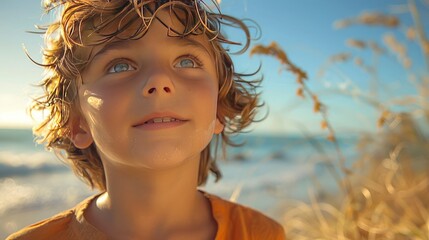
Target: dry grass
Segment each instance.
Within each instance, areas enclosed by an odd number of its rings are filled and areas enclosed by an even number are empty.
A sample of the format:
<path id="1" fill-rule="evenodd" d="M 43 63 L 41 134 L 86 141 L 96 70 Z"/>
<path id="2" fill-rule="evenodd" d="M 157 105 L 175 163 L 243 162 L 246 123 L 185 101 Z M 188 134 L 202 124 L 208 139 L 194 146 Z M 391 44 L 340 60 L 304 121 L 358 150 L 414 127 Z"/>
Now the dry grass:
<path id="1" fill-rule="evenodd" d="M 359 147 L 364 153 L 353 169 L 354 173 L 350 178 L 352 188 L 352 192 L 344 196 L 340 204 L 336 204 L 333 196 L 327 196 L 332 201 L 319 202 L 311 195 L 311 204 L 301 202 L 288 209 L 284 217 L 284 226 L 289 238 L 294 239 L 429 239 L 429 184 L 429 160 L 424 156 L 429 156 L 429 142 L 423 138 L 408 117 L 404 115 L 402 122 L 392 131 L 375 139 L 362 139 Z M 404 140 L 399 144 L 392 148 L 392 144 L 401 142 L 397 139 Z M 372 151 L 368 150 L 374 148 L 374 144 L 380 147 Z M 386 149 L 393 149 L 386 155 Z M 380 159 L 377 163 L 374 159 Z M 402 138 L 405 134 L 408 137 Z M 382 158 L 385 153 L 386 157 Z"/>
<path id="2" fill-rule="evenodd" d="M 414 0 L 409 0 L 406 5 L 409 13 L 413 16 L 415 26 L 408 26 L 404 34 L 409 43 L 419 44 L 427 65 L 426 73 L 412 73 L 412 59 L 408 56 L 406 43 L 400 43 L 393 34 L 384 34 L 383 41 L 386 48 L 396 56 L 405 72 L 413 76 L 410 80 L 416 89 L 417 95 L 390 99 L 385 101 L 379 101 L 376 93 L 359 96 L 379 111 L 379 118 L 374 120 L 380 130 L 376 135 L 362 135 L 357 146 L 360 155 L 350 170 L 345 167 L 341 151 L 337 149 L 339 161 L 330 160 L 331 172 L 339 183 L 340 191 L 336 193 L 327 193 L 323 202 L 310 192 L 310 202 L 296 202 L 285 211 L 283 224 L 289 239 L 429 239 L 429 138 L 422 133 L 421 127 L 429 130 L 429 42 L 425 34 L 422 20 Z M 252 54 L 260 54 L 273 56 L 278 59 L 284 68 L 296 76 L 297 82 L 297 95 L 301 97 L 310 96 L 313 101 L 314 110 L 322 115 L 321 128 L 328 130 L 328 138 L 337 146 L 334 129 L 330 122 L 326 113 L 326 107 L 306 84 L 308 74 L 290 61 L 286 54 L 275 42 L 267 46 L 258 45 L 253 49 Z M 344 28 L 354 24 L 360 24 L 368 26 L 382 26 L 398 30 L 401 23 L 396 16 L 377 13 L 363 13 L 357 17 L 341 20 L 335 23 L 336 28 Z M 353 56 L 349 53 L 340 53 L 329 58 L 322 72 L 334 64 L 354 59 L 356 66 L 367 70 L 375 84 L 379 84 L 377 77 L 377 71 L 389 70 L 368 67 L 376 64 L 365 64 L 364 59 Z M 347 46 L 371 51 L 375 57 L 387 53 L 376 42 L 348 39 Z M 394 111 L 397 105 L 407 110 Z M 337 174 L 338 168 L 344 177 L 340 179 L 341 174 Z M 419 126 L 415 123 L 419 117 Z"/>
<path id="3" fill-rule="evenodd" d="M 381 26 L 393 28 L 397 27 L 399 24 L 399 20 L 396 16 L 383 14 L 384 13 L 372 12 L 365 12 L 358 16 L 358 17 L 339 20 L 334 23 L 334 27 L 339 28 L 337 29 L 348 27 L 352 25 L 359 24 L 361 24 L 371 26 Z"/>

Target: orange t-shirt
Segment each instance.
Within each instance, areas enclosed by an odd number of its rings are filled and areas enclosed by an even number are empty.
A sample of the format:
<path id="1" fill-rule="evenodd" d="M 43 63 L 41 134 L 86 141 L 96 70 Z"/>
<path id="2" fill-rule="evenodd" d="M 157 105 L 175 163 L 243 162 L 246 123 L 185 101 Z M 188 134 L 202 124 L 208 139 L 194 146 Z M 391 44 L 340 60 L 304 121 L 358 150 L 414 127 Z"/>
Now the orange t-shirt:
<path id="1" fill-rule="evenodd" d="M 280 224 L 268 217 L 257 211 L 241 205 L 227 201 L 212 194 L 204 193 L 211 203 L 213 217 L 216 221 L 218 226 L 215 240 L 248 240 L 252 239 L 257 240 L 261 239 L 266 240 L 285 240 L 285 235 L 284 230 Z M 84 216 L 84 212 L 90 204 L 98 195 L 96 195 L 86 199 L 73 208 L 58 214 L 52 217 L 29 226 L 9 236 L 6 240 L 24 240 L 29 239 L 33 240 L 46 239 L 52 239 L 71 240 L 77 239 L 81 240 L 86 239 L 96 240 L 101 239 L 108 239 L 108 237 L 98 230 L 87 221 Z"/>

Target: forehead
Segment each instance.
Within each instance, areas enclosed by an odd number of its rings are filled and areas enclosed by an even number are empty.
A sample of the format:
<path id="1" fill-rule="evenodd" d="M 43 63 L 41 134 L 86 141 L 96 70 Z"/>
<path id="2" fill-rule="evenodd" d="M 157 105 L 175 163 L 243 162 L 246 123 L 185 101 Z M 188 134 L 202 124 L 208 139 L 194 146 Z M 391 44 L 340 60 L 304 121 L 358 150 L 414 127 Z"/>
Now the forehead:
<path id="1" fill-rule="evenodd" d="M 101 49 L 105 47 L 114 46 L 118 42 L 123 42 L 129 40 L 135 40 L 143 38 L 150 31 L 163 31 L 166 37 L 171 37 L 170 43 L 178 43 L 192 45 L 202 45 L 207 51 L 212 52 L 213 50 L 209 40 L 208 33 L 204 25 L 201 21 L 200 16 L 193 12 L 191 7 L 182 4 L 174 5 L 166 5 L 155 10 L 151 4 L 140 13 L 135 11 L 128 13 L 123 16 L 117 16 L 109 21 L 107 17 L 99 16 L 95 17 L 86 23 L 83 31 L 80 37 L 84 47 L 76 49 L 77 54 L 88 59 Z M 146 15 L 150 16 L 150 19 L 145 18 Z"/>

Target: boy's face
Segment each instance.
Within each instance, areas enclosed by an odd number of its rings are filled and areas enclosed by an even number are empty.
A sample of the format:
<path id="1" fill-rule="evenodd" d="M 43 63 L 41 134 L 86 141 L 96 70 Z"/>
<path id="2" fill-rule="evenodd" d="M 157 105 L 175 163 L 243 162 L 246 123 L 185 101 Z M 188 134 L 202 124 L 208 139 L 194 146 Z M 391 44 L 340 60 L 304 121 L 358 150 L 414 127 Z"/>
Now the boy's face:
<path id="1" fill-rule="evenodd" d="M 154 169 L 161 169 L 176 166 L 189 159 L 198 159 L 202 150 L 208 145 L 214 133 L 220 133 L 224 127 L 216 118 L 217 109 L 218 83 L 215 65 L 210 44 L 205 35 L 190 35 L 185 38 L 168 36 L 168 29 L 155 19 L 144 37 L 138 40 L 119 41 L 96 47 L 91 61 L 82 75 L 83 84 L 79 89 L 79 100 L 82 113 L 80 120 L 80 130 L 75 132 L 72 139 L 77 147 L 86 148 L 94 141 L 103 162 Z M 156 15 L 174 29 L 182 30 L 183 26 L 176 19 L 171 19 L 168 11 L 163 10 Z"/>

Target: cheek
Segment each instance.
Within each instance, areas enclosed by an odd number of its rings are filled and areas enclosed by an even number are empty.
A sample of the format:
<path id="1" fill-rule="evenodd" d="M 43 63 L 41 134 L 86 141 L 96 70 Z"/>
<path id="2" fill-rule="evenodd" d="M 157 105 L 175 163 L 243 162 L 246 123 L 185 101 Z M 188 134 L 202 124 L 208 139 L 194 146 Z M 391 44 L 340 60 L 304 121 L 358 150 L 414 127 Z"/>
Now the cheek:
<path id="1" fill-rule="evenodd" d="M 122 94 L 120 87 L 114 91 L 103 89 L 82 89 L 80 96 L 80 102 L 84 116 L 86 116 L 86 119 L 94 132 L 98 129 L 111 129 L 115 126 L 119 126 L 118 122 L 122 121 L 121 116 L 124 116 L 123 111 L 125 111 L 128 99 L 126 98 L 126 94 Z"/>
<path id="2" fill-rule="evenodd" d="M 203 84 L 196 89 L 194 89 L 192 94 L 193 96 L 192 102 L 195 104 L 194 107 L 201 115 L 201 117 L 205 118 L 214 119 L 216 116 L 217 108 L 218 92 L 216 84 L 212 82 L 210 83 Z"/>
<path id="3" fill-rule="evenodd" d="M 120 155 L 119 153 L 125 149 L 127 144 L 126 133 L 125 129 L 128 125 L 125 116 L 129 115 L 125 113 L 128 109 L 127 104 L 130 102 L 131 94 L 125 94 L 125 89 L 119 87 L 114 90 L 100 88 L 82 89 L 80 96 L 80 104 L 84 115 L 89 126 L 92 137 L 98 149 L 103 156 L 112 159 L 117 159 Z"/>
<path id="4" fill-rule="evenodd" d="M 198 89 L 194 97 L 195 98 L 192 102 L 194 103 L 193 109 L 195 109 L 196 119 L 198 119 L 194 132 L 191 133 L 192 137 L 194 140 L 193 144 L 195 144 L 203 148 L 209 143 L 212 138 L 214 133 L 217 113 L 217 101 L 218 95 L 217 86 L 213 83 L 208 86 L 205 86 Z"/>

